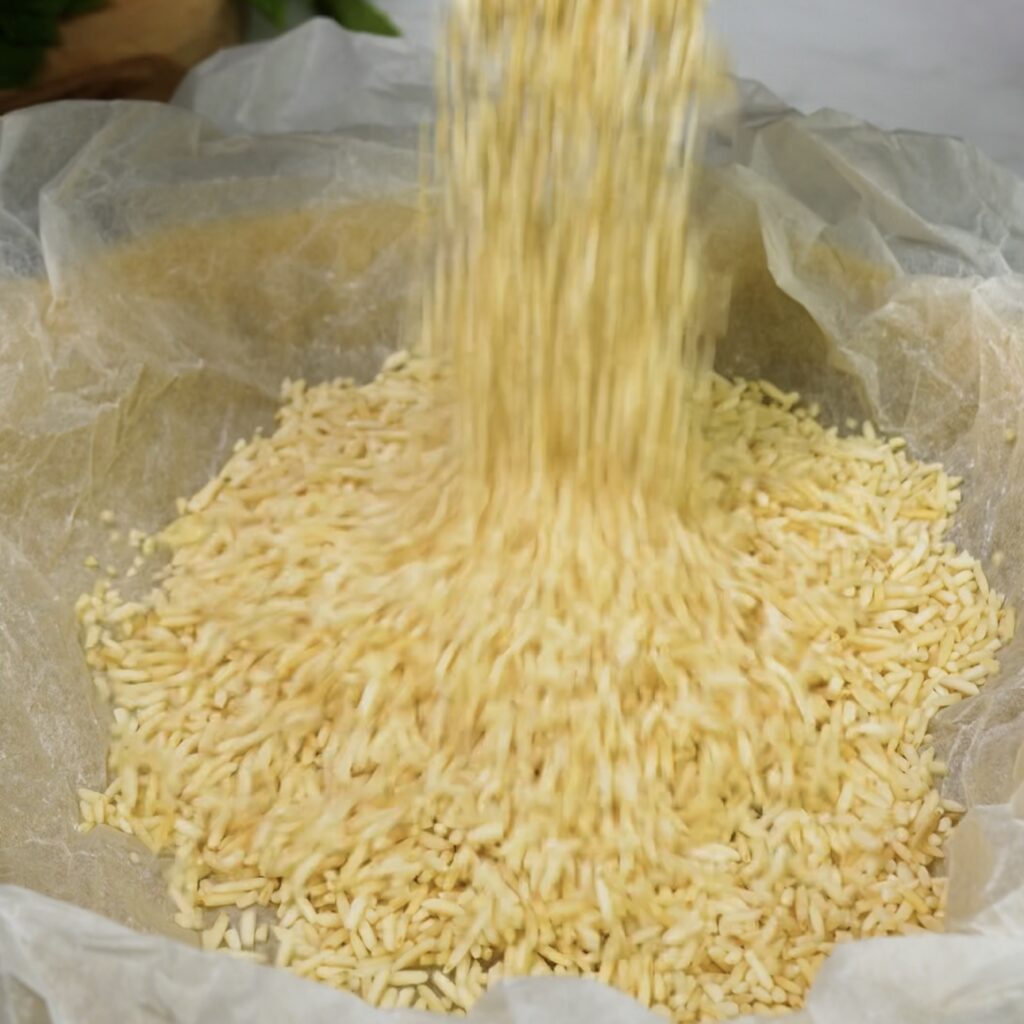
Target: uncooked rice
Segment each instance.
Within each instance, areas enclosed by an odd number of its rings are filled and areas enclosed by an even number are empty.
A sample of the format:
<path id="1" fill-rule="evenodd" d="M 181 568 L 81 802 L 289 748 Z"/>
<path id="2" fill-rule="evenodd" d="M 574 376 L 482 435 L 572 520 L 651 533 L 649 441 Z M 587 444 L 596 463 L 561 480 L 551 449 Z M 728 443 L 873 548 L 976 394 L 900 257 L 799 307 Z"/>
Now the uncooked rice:
<path id="1" fill-rule="evenodd" d="M 799 1006 L 820 963 L 838 941 L 941 927 L 944 881 L 933 872 L 960 808 L 941 801 L 927 729 L 935 712 L 979 691 L 1015 623 L 976 562 L 946 540 L 961 483 L 866 425 L 845 437 L 773 384 L 726 380 L 711 373 L 708 308 L 717 286 L 703 277 L 690 199 L 704 71 L 700 5 L 689 0 L 487 0 L 455 8 L 442 86 L 451 113 L 438 130 L 441 224 L 417 352 L 395 354 L 371 384 L 286 382 L 276 432 L 244 443 L 158 539 L 128 533 L 142 560 L 165 548 L 171 556 L 149 596 L 128 602 L 106 578 L 78 603 L 87 660 L 113 712 L 107 789 L 80 793 L 83 828 L 114 826 L 168 857 L 177 923 L 199 932 L 203 948 L 270 962 L 389 1006 L 463 1012 L 496 980 L 526 974 L 594 975 L 679 1022 Z"/>

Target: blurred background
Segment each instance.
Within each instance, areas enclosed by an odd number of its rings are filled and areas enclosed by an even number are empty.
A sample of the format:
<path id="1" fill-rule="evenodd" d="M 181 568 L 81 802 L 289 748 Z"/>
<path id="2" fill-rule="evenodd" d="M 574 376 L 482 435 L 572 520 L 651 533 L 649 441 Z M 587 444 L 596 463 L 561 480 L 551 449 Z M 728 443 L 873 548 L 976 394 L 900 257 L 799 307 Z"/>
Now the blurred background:
<path id="1" fill-rule="evenodd" d="M 828 105 L 889 129 L 908 128 L 955 135 L 976 143 L 991 156 L 1024 176 L 1024 2 L 1020 0 L 813 0 L 711 0 L 711 17 L 739 75 L 759 80 L 787 102 L 806 112 Z M 224 47 L 270 39 L 316 15 L 332 17 L 349 29 L 385 34 L 396 30 L 413 6 L 433 7 L 436 0 L 2 0 L 0 14 L 0 111 L 63 97 L 168 99 L 187 70 Z"/>

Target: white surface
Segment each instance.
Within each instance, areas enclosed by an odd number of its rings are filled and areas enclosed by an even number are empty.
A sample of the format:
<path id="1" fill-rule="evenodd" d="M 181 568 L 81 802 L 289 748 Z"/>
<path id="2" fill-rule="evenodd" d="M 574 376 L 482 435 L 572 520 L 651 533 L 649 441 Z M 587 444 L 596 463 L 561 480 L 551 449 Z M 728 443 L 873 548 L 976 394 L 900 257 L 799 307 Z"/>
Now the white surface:
<path id="1" fill-rule="evenodd" d="M 711 20 L 724 42 L 739 76 L 758 79 L 788 103 L 807 113 L 826 106 L 856 115 L 886 129 L 906 128 L 958 136 L 979 145 L 988 155 L 1024 175 L 1024 0 L 711 0 Z M 377 0 L 383 8 L 406 17 L 417 0 Z M 308 3 L 292 0 L 289 23 L 292 27 L 308 14 Z M 250 31 L 251 38 L 267 38 L 271 26 L 255 18 Z"/>
<path id="2" fill-rule="evenodd" d="M 825 106 L 856 115 L 886 129 L 908 128 L 957 136 L 977 144 L 992 157 L 1024 176 L 1024 2 L 1018 0 L 712 0 L 711 17 L 739 75 L 760 80 L 786 102 L 807 113 Z"/>

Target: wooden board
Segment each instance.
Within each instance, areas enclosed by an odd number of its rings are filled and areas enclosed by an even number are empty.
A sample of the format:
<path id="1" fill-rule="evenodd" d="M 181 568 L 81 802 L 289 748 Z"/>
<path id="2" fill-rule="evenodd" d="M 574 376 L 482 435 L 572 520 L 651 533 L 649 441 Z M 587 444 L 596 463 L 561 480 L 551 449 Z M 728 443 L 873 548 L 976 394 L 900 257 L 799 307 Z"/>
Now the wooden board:
<path id="1" fill-rule="evenodd" d="M 42 74 L 28 87 L 17 90 L 0 90 L 0 113 L 37 103 L 68 98 L 109 99 L 130 98 L 166 101 L 186 72 L 194 65 L 217 50 L 238 41 L 240 29 L 237 0 L 111 0 L 106 8 L 63 22 L 61 45 L 49 52 Z"/>

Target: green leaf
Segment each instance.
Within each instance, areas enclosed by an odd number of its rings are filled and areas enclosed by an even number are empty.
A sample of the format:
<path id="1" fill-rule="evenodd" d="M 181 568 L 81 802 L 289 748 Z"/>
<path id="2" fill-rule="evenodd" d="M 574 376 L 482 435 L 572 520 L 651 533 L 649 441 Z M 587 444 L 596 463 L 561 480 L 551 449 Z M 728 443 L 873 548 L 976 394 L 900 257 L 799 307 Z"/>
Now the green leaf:
<path id="1" fill-rule="evenodd" d="M 390 18 L 367 0 L 317 0 L 317 7 L 320 12 L 332 17 L 345 28 L 355 32 L 362 32 L 385 36 L 397 37 L 401 34 Z"/>
<path id="2" fill-rule="evenodd" d="M 277 28 L 282 28 L 286 23 L 288 0 L 249 0 L 249 4 L 272 22 Z"/>
<path id="3" fill-rule="evenodd" d="M 62 17 L 68 18 L 91 12 L 106 6 L 108 0 L 65 0 Z"/>
<path id="4" fill-rule="evenodd" d="M 0 11 L 0 40 L 13 46 L 23 45 L 28 47 L 51 46 L 58 42 L 59 38 L 58 22 L 63 0 L 21 0 L 13 10 L 7 3 Z"/>
<path id="5" fill-rule="evenodd" d="M 108 0 L 2 0 L 3 7 L 0 11 L 0 88 L 17 88 L 28 84 L 40 70 L 48 48 L 57 44 L 60 40 L 59 23 L 61 18 L 81 14 L 103 6 Z"/>
<path id="6" fill-rule="evenodd" d="M 45 53 L 45 47 L 41 46 L 28 47 L 12 44 L 0 38 L 0 89 L 11 89 L 20 87 L 30 82 L 42 65 Z"/>

